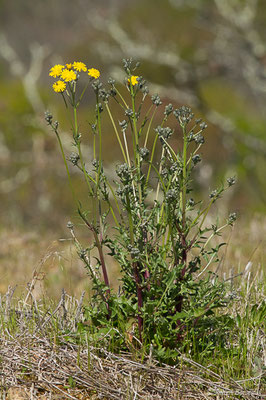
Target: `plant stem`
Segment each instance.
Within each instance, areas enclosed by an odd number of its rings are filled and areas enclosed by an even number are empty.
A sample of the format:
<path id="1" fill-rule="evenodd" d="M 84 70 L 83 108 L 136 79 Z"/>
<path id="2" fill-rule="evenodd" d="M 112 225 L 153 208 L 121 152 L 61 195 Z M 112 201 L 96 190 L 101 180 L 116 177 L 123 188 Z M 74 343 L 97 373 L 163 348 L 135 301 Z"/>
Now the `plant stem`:
<path id="1" fill-rule="evenodd" d="M 105 284 L 107 288 L 107 292 L 106 290 L 108 297 L 110 294 L 110 287 L 107 269 L 105 262 L 102 246 L 102 242 L 99 240 L 97 232 L 94 226 L 91 224 L 89 222 L 85 217 L 79 207 L 78 212 L 82 219 L 85 223 L 89 229 L 93 234 L 95 241 L 96 246 L 98 250 L 100 260 L 102 268 L 103 275 Z M 108 306 L 108 310 L 110 313 L 109 304 Z"/>
<path id="2" fill-rule="evenodd" d="M 140 181 L 141 174 L 140 165 L 139 146 L 139 136 L 137 128 L 136 117 L 135 100 L 135 96 L 134 89 L 130 78 L 130 88 L 132 103 L 133 118 L 134 136 L 135 140 L 134 141 L 135 146 L 135 150 L 134 152 L 136 156 L 136 160 L 135 158 L 137 168 L 138 182 L 139 202 L 142 203 L 142 193 Z"/>
<path id="3" fill-rule="evenodd" d="M 186 225 L 186 199 L 187 181 L 186 183 L 187 177 L 187 171 L 186 167 L 187 161 L 187 139 L 185 127 L 183 129 L 183 141 L 184 139 L 183 148 L 183 165 L 182 184 L 182 219 L 183 231 L 185 231 Z"/>
<path id="4" fill-rule="evenodd" d="M 117 92 L 117 93 L 121 99 L 124 104 L 127 110 L 129 108 L 128 105 L 124 99 L 124 98 L 121 94 L 119 90 L 118 90 L 116 86 L 115 89 Z"/>
<path id="5" fill-rule="evenodd" d="M 99 139 L 99 162 L 98 171 L 97 182 L 97 186 L 96 190 L 98 189 L 99 185 L 100 175 L 102 167 L 102 136 L 101 123 L 101 119 L 99 105 L 98 92 L 96 96 L 97 108 L 97 123 Z"/>
<path id="6" fill-rule="evenodd" d="M 112 124 L 118 141 L 123 157 L 126 163 L 127 163 L 127 159 L 122 143 L 120 139 L 119 134 L 117 130 L 116 126 L 114 122 L 114 120 L 109 107 L 107 103 L 106 106 L 106 108 Z"/>
<path id="7" fill-rule="evenodd" d="M 129 155 L 128 147 L 125 133 L 125 130 L 123 130 L 123 134 L 124 142 L 126 150 L 127 160 L 129 168 L 131 168 L 130 156 Z"/>
<path id="8" fill-rule="evenodd" d="M 150 119 L 146 134 L 144 145 L 145 148 L 147 145 L 149 134 L 152 123 L 156 112 L 156 108 L 155 108 L 152 115 L 151 119 Z"/>
<path id="9" fill-rule="evenodd" d="M 165 149 L 163 146 L 161 157 L 161 161 L 159 167 L 159 176 L 161 176 L 162 168 L 162 160 L 164 156 L 165 150 Z M 158 181 L 156 193 L 156 201 L 158 201 L 160 186 L 160 181 Z"/>
<path id="10" fill-rule="evenodd" d="M 141 310 L 143 306 L 143 300 L 141 284 L 138 266 L 138 264 L 139 263 L 135 262 L 133 264 L 134 275 L 137 289 L 138 309 L 138 315 L 137 315 L 139 334 L 139 339 L 141 343 L 142 341 L 142 336 L 143 322 L 143 318 L 141 315 Z"/>
<path id="11" fill-rule="evenodd" d="M 75 192 L 73 187 L 71 177 L 68 166 L 65 155 L 61 139 L 57 130 L 58 129 L 54 129 L 57 139 L 59 143 L 60 148 L 64 163 L 67 173 L 69 184 L 72 194 L 75 204 L 78 204 L 78 202 L 76 198 Z"/>
<path id="12" fill-rule="evenodd" d="M 132 216 L 130 204 L 130 201 L 128 195 L 126 195 L 127 205 L 128 218 L 130 234 L 130 239 L 132 246 L 134 243 L 134 228 Z"/>
<path id="13" fill-rule="evenodd" d="M 77 107 L 74 103 L 73 109 L 74 115 L 74 130 L 73 135 L 74 133 L 74 139 L 77 147 L 80 160 L 82 169 L 85 179 L 90 191 L 91 195 L 93 195 L 93 190 L 91 185 L 88 179 L 88 175 L 86 170 L 85 167 L 81 150 L 80 141 L 78 137 L 78 130 L 77 111 Z"/>
<path id="14" fill-rule="evenodd" d="M 154 157 L 156 144 L 158 139 L 158 135 L 155 136 L 157 137 L 155 137 L 152 149 L 151 158 L 149 162 L 149 168 L 147 174 L 145 185 L 146 188 L 149 182 L 149 180 L 151 169 L 153 165 L 153 159 Z"/>

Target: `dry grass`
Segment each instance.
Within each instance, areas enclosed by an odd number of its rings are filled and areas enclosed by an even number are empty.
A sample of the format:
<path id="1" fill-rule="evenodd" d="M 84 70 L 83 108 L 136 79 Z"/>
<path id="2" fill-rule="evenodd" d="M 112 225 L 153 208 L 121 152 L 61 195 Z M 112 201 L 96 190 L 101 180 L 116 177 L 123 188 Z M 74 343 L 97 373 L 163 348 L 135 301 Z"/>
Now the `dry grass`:
<path id="1" fill-rule="evenodd" d="M 89 285 L 86 272 L 76 253 L 76 249 L 66 228 L 65 238 L 59 238 L 51 233 L 41 237 L 35 232 L 26 232 L 4 230 L 0 231 L 0 293 L 5 293 L 8 289 L 9 285 L 17 287 L 16 292 L 21 294 L 29 282 L 35 277 L 34 294 L 36 298 L 47 296 L 58 301 L 63 287 L 72 296 L 79 297 L 83 291 L 88 291 Z M 248 223 L 241 221 L 237 223 L 232 233 L 228 231 L 223 234 L 223 241 L 228 242 L 228 246 L 224 250 L 224 254 L 221 261 L 220 274 L 227 277 L 243 272 L 249 262 L 257 267 L 265 265 L 266 225 L 266 218 L 262 216 L 256 216 Z M 116 286 L 116 279 L 118 272 L 118 266 L 108 259 L 108 267 L 111 271 L 110 275 L 112 286 Z M 84 234 L 84 244 L 88 243 L 88 239 Z"/>
<path id="2" fill-rule="evenodd" d="M 18 232 L 2 232 L 0 236 L 1 275 L 0 301 L 0 398 L 9 400 L 40 399 L 44 400 L 53 399 L 129 399 L 168 399 L 182 400 L 189 399 L 266 399 L 262 386 L 263 369 L 248 379 L 232 379 L 228 371 L 228 378 L 214 372 L 213 368 L 201 365 L 192 360 L 186 355 L 180 355 L 180 364 L 176 367 L 160 366 L 150 356 L 141 363 L 134 354 L 114 354 L 99 346 L 99 343 L 91 343 L 89 338 L 78 345 L 79 330 L 78 325 L 83 319 L 82 307 L 88 292 L 88 279 L 82 265 L 78 259 L 72 242 L 68 240 L 53 241 L 50 235 L 41 239 L 35 234 L 22 234 Z M 255 287 L 259 282 L 265 255 L 264 251 L 266 227 L 266 221 L 255 217 L 248 226 L 239 224 L 232 234 L 221 263 L 221 274 L 227 278 L 245 271 L 239 288 L 240 292 L 245 287 L 244 276 L 249 285 L 245 300 L 249 301 L 251 286 Z M 258 301 L 266 301 L 262 290 L 258 296 Z M 264 341 L 263 334 L 259 332 L 260 336 L 257 340 Z M 250 338 L 254 334 L 250 330 Z"/>
<path id="3" fill-rule="evenodd" d="M 67 295 L 63 292 L 59 303 L 53 308 L 36 301 L 29 291 L 27 297 L 16 302 L 16 309 L 12 306 L 14 293 L 11 289 L 2 299 L 2 335 L 0 340 L 1 370 L 0 374 L 2 399 L 11 399 L 15 400 L 24 399 L 106 399 L 123 400 L 143 399 L 148 400 L 223 399 L 265 399 L 266 395 L 259 393 L 261 377 L 257 377 L 257 390 L 246 390 L 244 381 L 226 380 L 217 374 L 184 356 L 180 358 L 182 367 L 161 366 L 151 358 L 147 358 L 143 363 L 136 360 L 134 355 L 128 353 L 117 355 L 88 342 L 80 346 L 74 343 L 76 335 L 78 322 L 83 320 L 81 310 L 83 297 L 77 300 Z"/>
<path id="4" fill-rule="evenodd" d="M 34 283 L 34 294 L 35 298 L 41 298 L 46 296 L 57 301 L 60 297 L 63 288 L 71 295 L 79 297 L 84 290 L 87 292 L 90 286 L 87 274 L 81 261 L 77 255 L 76 249 L 71 238 L 66 228 L 66 234 L 64 238 L 58 238 L 58 236 L 50 233 L 45 236 L 40 237 L 36 232 L 24 232 L 13 230 L 12 231 L 4 230 L 0 232 L 0 293 L 5 293 L 10 285 L 13 287 L 16 286 L 16 293 L 21 294 L 25 291 L 25 287 L 30 284 Z M 109 261 L 109 266 L 112 271 L 112 275 L 111 284 L 116 285 L 117 265 Z M 83 243 L 88 246 L 88 238 L 84 236 Z"/>

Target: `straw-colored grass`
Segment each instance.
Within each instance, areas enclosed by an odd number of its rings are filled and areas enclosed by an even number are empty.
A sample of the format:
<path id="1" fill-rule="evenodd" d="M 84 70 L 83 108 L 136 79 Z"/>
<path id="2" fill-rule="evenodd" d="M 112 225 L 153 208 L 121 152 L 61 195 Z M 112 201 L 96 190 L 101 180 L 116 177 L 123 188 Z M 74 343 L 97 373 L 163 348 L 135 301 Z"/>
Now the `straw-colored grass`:
<path id="1" fill-rule="evenodd" d="M 184 355 L 180 355 L 180 364 L 175 367 L 160 365 L 149 356 L 142 362 L 136 359 L 135 354 L 114 354 L 103 348 L 99 344 L 90 342 L 89 335 L 82 345 L 75 344 L 78 335 L 77 330 L 78 323 L 83 320 L 82 309 L 83 296 L 78 300 L 63 293 L 59 302 L 53 305 L 35 300 L 30 291 L 26 297 L 19 300 L 14 299 L 15 292 L 10 289 L 2 299 L 1 306 L 1 323 L 0 358 L 1 366 L 0 377 L 2 399 L 110 399 L 148 399 L 152 400 L 197 399 L 261 399 L 266 398 L 260 391 L 262 374 L 258 375 L 254 380 L 252 389 L 247 389 L 245 380 L 225 379 L 210 368 L 203 366 Z"/>
<path id="2" fill-rule="evenodd" d="M 265 302 L 264 285 L 264 242 L 266 223 L 262 218 L 254 218 L 249 225 L 244 228 L 239 223 L 232 235 L 222 258 L 220 273 L 226 279 L 236 276 L 232 281 L 232 292 L 236 298 L 230 311 L 231 316 L 240 315 L 242 319 L 230 338 L 232 350 L 226 358 L 217 347 L 213 358 L 192 360 L 189 354 L 180 354 L 178 366 L 159 365 L 150 355 L 141 362 L 137 355 L 129 353 L 114 354 L 100 344 L 92 342 L 88 334 L 80 333 L 79 324 L 84 322 L 83 307 L 88 300 L 89 286 L 87 276 L 75 253 L 74 245 L 68 240 L 55 240 L 50 235 L 41 239 L 35 234 L 22 234 L 18 232 L 1 232 L 0 248 L 1 258 L 0 335 L 0 398 L 8 400 L 39 399 L 126 399 L 168 399 L 266 399 L 265 370 L 266 352 L 265 339 L 262 325 L 258 325 L 252 309 L 254 304 L 261 305 Z M 246 352 L 247 365 L 245 371 L 237 373 L 237 364 L 243 352 Z"/>

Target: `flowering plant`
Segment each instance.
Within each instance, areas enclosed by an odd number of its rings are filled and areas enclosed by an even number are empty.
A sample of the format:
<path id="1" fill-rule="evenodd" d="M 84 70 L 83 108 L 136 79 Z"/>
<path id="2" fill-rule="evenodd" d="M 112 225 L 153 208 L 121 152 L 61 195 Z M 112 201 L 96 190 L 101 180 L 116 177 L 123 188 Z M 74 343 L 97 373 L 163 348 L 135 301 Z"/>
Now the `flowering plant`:
<path id="1" fill-rule="evenodd" d="M 60 137 L 58 124 L 47 111 L 46 120 L 57 136 L 79 216 L 92 235 L 92 244 L 86 248 L 81 245 L 76 236 L 73 223 L 67 224 L 77 246 L 79 255 L 88 271 L 93 285 L 93 300 L 86 313 L 91 334 L 100 337 L 109 338 L 116 349 L 139 349 L 145 353 L 152 351 L 157 358 L 169 362 L 175 360 L 179 348 L 185 344 L 187 336 L 202 337 L 202 331 L 212 337 L 214 320 L 218 323 L 215 309 L 225 305 L 224 286 L 213 273 L 208 273 L 212 264 L 218 261 L 218 252 L 222 244 L 211 245 L 212 239 L 234 223 L 236 216 L 232 213 L 222 227 L 206 224 L 206 218 L 212 206 L 228 186 L 234 185 L 234 178 L 229 178 L 226 184 L 210 192 L 208 202 L 195 201 L 192 195 L 193 170 L 201 161 L 200 149 L 204 142 L 204 132 L 207 126 L 201 119 L 195 119 L 191 109 L 185 106 L 175 109 L 171 103 L 164 107 L 162 121 L 157 127 L 153 126 L 154 117 L 162 107 L 162 101 L 158 95 L 149 96 L 149 91 L 145 81 L 141 76 L 133 75 L 138 65 L 129 58 L 122 62 L 126 73 L 125 86 L 129 100 L 125 96 L 117 83 L 112 79 L 107 80 L 109 87 L 105 89 L 99 78 L 100 72 L 93 68 L 88 69 L 83 62 L 54 66 L 50 71 L 51 76 L 59 79 L 53 86 L 54 91 L 61 94 L 67 108 L 73 107 L 72 129 L 75 152 L 66 157 Z M 90 82 L 96 98 L 95 120 L 91 125 L 93 136 L 93 157 L 90 161 L 92 168 L 85 162 L 82 152 L 83 135 L 79 132 L 77 110 Z M 117 165 L 115 184 L 105 175 L 102 139 L 105 133 L 102 124 L 102 112 L 107 112 L 120 150 L 122 161 Z M 85 210 L 77 199 L 72 184 L 68 161 L 83 173 L 91 203 L 91 211 Z M 118 262 L 121 270 L 121 286 L 118 294 L 110 287 L 106 251 Z M 77 90 L 80 73 L 87 73 L 89 78 L 79 96 Z M 175 148 L 170 139 L 174 134 L 182 137 L 182 149 Z M 119 107 L 122 113 L 120 121 L 116 122 L 112 112 L 112 107 Z M 98 252 L 97 265 L 92 265 L 91 252 L 94 247 Z M 146 112 L 143 106 L 145 102 L 149 104 Z M 159 150 L 159 161 L 155 161 Z M 113 224 L 107 219 L 111 216 Z"/>

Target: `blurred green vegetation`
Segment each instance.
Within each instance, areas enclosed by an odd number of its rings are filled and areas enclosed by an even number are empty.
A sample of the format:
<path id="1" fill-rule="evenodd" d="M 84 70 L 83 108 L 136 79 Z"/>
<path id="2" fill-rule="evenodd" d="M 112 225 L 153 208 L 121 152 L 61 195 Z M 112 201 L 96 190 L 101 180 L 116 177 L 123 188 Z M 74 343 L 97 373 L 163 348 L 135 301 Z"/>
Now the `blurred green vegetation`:
<path id="1" fill-rule="evenodd" d="M 266 38 L 266 3 L 259 0 L 254 19 L 246 29 L 225 16 L 214 1 L 147 1 L 116 1 L 111 5 L 106 1 L 95 2 L 82 0 L 74 4 L 69 1 L 45 2 L 39 0 L 33 4 L 28 0 L 14 4 L 5 0 L 0 1 L 0 12 L 0 167 L 1 225 L 65 232 L 66 221 L 74 217 L 72 201 L 56 140 L 44 122 L 43 113 L 48 108 L 61 123 L 63 141 L 71 153 L 71 131 L 60 96 L 53 93 L 48 75 L 50 67 L 56 63 L 80 60 L 102 71 L 102 79 L 105 83 L 110 75 L 122 80 L 120 59 L 131 55 L 141 61 L 140 74 L 151 83 L 151 94 L 165 86 L 165 91 L 160 94 L 164 103 L 172 102 L 176 107 L 184 104 L 191 105 L 196 115 L 204 117 L 208 124 L 204 154 L 204 161 L 200 167 L 196 181 L 199 192 L 207 195 L 225 177 L 236 175 L 238 179 L 233 192 L 224 199 L 223 211 L 232 210 L 246 216 L 258 211 L 265 213 L 266 205 L 265 157 L 266 153 L 265 117 L 266 96 L 262 88 L 265 79 L 266 52 L 252 47 L 255 26 L 262 41 Z M 92 135 L 89 124 L 94 120 L 93 92 L 88 91 L 80 109 L 80 125 L 89 165 L 92 159 L 91 145 Z M 105 163 L 111 174 L 120 156 L 109 120 L 104 116 L 104 127 Z M 73 170 L 75 185 L 85 204 L 88 196 L 83 191 L 81 177 Z M 249 70 L 243 69 L 248 62 L 254 66 L 255 76 L 253 80 L 248 76 Z M 242 13 L 249 2 L 239 1 L 234 2 Z M 38 47 L 43 51 L 38 65 Z M 117 120 L 123 119 L 123 115 L 117 110 Z M 225 4 L 235 8 L 230 0 L 225 0 Z M 29 13 L 33 23 L 29 25 Z M 246 58 L 249 51 L 252 60 Z"/>

